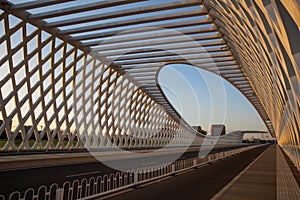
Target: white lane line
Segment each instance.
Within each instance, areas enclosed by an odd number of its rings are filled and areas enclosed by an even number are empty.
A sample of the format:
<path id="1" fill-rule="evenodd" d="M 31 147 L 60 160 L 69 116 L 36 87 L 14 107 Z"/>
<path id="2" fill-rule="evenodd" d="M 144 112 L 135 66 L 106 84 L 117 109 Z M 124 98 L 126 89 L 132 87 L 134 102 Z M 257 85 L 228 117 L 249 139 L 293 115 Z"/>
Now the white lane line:
<path id="1" fill-rule="evenodd" d="M 255 162 L 257 162 L 257 160 L 261 158 L 263 155 L 271 146 L 270 146 L 266 149 L 254 160 L 242 171 L 235 177 L 223 188 L 216 194 L 210 199 L 213 200 L 218 200 L 222 199 L 222 198 L 225 194 L 239 179 L 242 175 L 246 173 L 246 172 L 250 167 L 254 165 Z"/>
<path id="2" fill-rule="evenodd" d="M 100 173 L 100 171 L 93 171 L 93 172 L 80 173 L 78 174 L 68 175 L 65 177 L 69 178 L 71 177 L 82 176 L 87 175 Z"/>

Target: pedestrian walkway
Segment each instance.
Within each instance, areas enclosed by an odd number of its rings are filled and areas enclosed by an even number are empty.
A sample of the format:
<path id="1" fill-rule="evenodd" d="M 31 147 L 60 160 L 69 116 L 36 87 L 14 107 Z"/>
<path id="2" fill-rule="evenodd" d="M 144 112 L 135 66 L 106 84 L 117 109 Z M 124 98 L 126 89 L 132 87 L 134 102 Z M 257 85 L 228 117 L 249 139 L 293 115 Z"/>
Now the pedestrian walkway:
<path id="1" fill-rule="evenodd" d="M 284 200 L 288 199 L 290 200 L 295 199 L 299 200 L 300 198 L 300 190 L 299 186 L 294 177 L 291 171 L 280 148 L 277 145 L 277 152 L 276 150 L 277 160 L 276 164 L 277 186 L 277 200 Z"/>
<path id="2" fill-rule="evenodd" d="M 272 145 L 263 153 L 256 159 L 211 199 L 232 200 L 238 199 L 249 200 L 255 200 L 259 199 L 270 200 L 278 199 L 283 200 L 283 199 L 296 200 L 300 199 L 300 190 L 298 185 L 284 157 L 280 148 L 276 145 Z"/>
<path id="3" fill-rule="evenodd" d="M 102 199 L 125 200 L 137 200 L 141 199 L 145 200 L 162 199 L 182 200 L 183 199 L 193 200 L 206 199 L 210 199 L 224 187 L 229 182 L 235 177 L 253 161 L 267 149 L 268 149 L 269 145 L 263 145 L 258 147 L 233 156 L 228 157 L 219 161 L 204 165 L 198 167 L 185 173 L 181 173 L 163 180 L 158 180 L 149 184 L 130 189 L 121 193 L 115 194 L 102 198 Z"/>

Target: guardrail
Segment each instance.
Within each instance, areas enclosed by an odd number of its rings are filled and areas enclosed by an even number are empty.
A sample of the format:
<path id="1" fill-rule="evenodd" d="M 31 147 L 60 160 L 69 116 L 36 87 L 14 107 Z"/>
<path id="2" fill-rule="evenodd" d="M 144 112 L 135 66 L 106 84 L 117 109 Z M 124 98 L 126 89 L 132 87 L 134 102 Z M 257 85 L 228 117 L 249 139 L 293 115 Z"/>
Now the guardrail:
<path id="1" fill-rule="evenodd" d="M 63 184 L 61 189 L 55 182 L 48 188 L 44 186 L 39 187 L 36 191 L 31 188 L 27 189 L 23 194 L 17 191 L 13 192 L 8 199 L 13 200 L 59 200 L 86 199 L 90 199 L 103 196 L 131 187 L 158 179 L 188 170 L 199 166 L 205 164 L 236 154 L 261 146 L 262 145 L 255 145 L 226 151 L 207 155 L 207 156 L 200 158 L 194 158 L 177 161 L 176 162 L 159 166 L 155 166 L 147 167 L 126 172 L 118 172 L 113 174 L 95 177 L 92 177 L 88 180 L 85 178 L 81 180 L 74 180 L 72 183 L 68 181 Z M 5 199 L 4 196 L 0 195 L 0 200 Z"/>

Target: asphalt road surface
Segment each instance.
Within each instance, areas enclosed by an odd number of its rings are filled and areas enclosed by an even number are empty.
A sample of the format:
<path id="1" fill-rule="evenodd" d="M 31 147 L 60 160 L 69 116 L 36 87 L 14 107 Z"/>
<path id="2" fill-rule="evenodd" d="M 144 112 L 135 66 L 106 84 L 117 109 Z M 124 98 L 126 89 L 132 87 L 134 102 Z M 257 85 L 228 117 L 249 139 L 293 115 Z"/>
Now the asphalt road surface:
<path id="1" fill-rule="evenodd" d="M 80 164 L 68 165 L 49 167 L 44 167 L 28 169 L 19 170 L 7 171 L 0 172 L 0 194 L 7 196 L 13 192 L 18 191 L 22 193 L 29 188 L 34 188 L 35 190 L 39 187 L 43 185 L 47 187 L 54 183 L 56 183 L 61 187 L 64 182 L 68 181 L 72 182 L 77 179 L 80 180 L 84 178 L 96 177 L 100 175 L 110 174 L 116 172 L 116 170 L 110 168 L 103 164 L 99 162 L 92 163 L 86 163 Z M 194 151 L 190 151 L 183 154 L 179 159 L 185 159 L 195 157 L 197 157 L 199 153 L 199 149 Z M 231 147 L 221 147 L 215 148 L 209 153 L 214 153 L 236 148 L 238 148 L 241 146 L 235 146 Z M 126 161 L 129 163 L 135 162 L 134 158 Z M 119 163 L 117 162 L 124 163 L 119 160 L 115 160 L 114 162 Z M 170 154 L 168 155 L 163 155 L 161 159 L 166 156 L 171 156 Z M 144 161 L 149 163 L 149 158 Z"/>
<path id="2" fill-rule="evenodd" d="M 203 200 L 210 199 L 245 168 L 258 156 L 270 146 L 268 145 L 262 147 L 256 148 L 242 153 L 213 163 L 209 165 L 205 165 L 195 170 L 161 181 L 157 181 L 152 184 L 131 189 L 127 192 L 113 197 L 112 196 L 103 199 L 122 200 L 151 200 L 155 199 L 158 200 L 162 199 L 183 200 L 187 199 L 190 200 Z"/>

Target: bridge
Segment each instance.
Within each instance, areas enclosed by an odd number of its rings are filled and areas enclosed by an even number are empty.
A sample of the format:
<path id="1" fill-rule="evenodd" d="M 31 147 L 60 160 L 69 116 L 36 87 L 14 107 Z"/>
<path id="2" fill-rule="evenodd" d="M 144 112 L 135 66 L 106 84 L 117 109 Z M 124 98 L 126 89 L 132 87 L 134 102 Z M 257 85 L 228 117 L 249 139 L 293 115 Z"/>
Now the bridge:
<path id="1" fill-rule="evenodd" d="M 46 168 L 58 163 L 67 167 L 72 163 L 94 162 L 90 155 L 104 163 L 111 160 L 116 170 L 100 169 L 108 173 L 101 173 L 98 178 L 84 172 L 78 172 L 92 179 L 72 182 L 58 179 L 50 188 L 51 177 L 30 190 L 23 188 L 9 195 L 7 191 L 2 198 L 21 199 L 26 197 L 66 199 L 67 191 L 72 191 L 73 199 L 94 197 L 122 190 L 172 175 L 243 152 L 254 155 L 252 161 L 262 152 L 282 159 L 278 165 L 288 169 L 287 160 L 297 169 L 295 173 L 299 173 L 300 167 L 299 135 L 300 107 L 300 32 L 300 5 L 298 1 L 280 0 L 184 0 L 180 1 L 107 0 L 102 1 L 44 0 L 34 1 L 0 0 L 0 149 L 3 177 L 11 170 L 15 176 L 23 170 L 38 166 Z M 279 147 L 270 146 L 265 152 L 266 146 L 244 146 L 240 143 L 244 132 L 237 132 L 214 138 L 198 134 L 180 115 L 168 100 L 158 82 L 158 76 L 161 69 L 170 64 L 186 64 L 203 69 L 215 74 L 228 81 L 244 95 L 257 111 L 271 135 L 277 139 Z M 156 161 L 143 167 L 144 163 L 124 169 L 118 161 L 136 159 L 142 151 Z M 218 188 L 207 196 L 213 197 L 230 179 L 222 180 Z M 250 155 L 249 160 L 245 159 L 245 167 L 251 163 Z M 32 170 L 32 175 L 42 173 Z M 293 176 L 281 175 L 282 179 Z M 232 177 L 238 174 L 232 172 Z M 17 182 L 16 176 L 12 181 Z"/>

